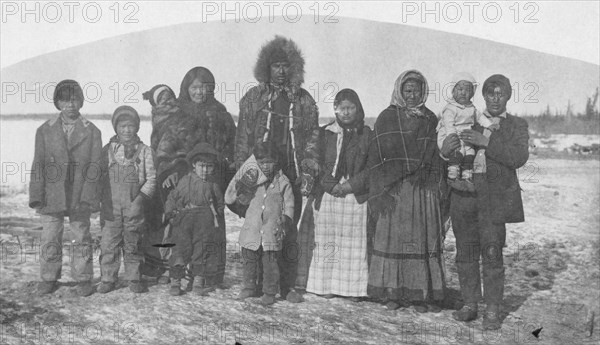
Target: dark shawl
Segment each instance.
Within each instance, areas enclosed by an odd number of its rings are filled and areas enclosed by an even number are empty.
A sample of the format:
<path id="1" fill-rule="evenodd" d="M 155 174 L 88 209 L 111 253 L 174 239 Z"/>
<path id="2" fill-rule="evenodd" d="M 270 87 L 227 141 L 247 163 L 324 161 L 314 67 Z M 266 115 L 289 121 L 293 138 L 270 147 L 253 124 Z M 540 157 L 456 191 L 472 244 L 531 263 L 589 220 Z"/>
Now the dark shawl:
<path id="1" fill-rule="evenodd" d="M 436 141 L 437 139 L 436 129 L 438 121 L 434 113 L 424 106 L 427 91 L 426 82 L 420 73 L 414 71 L 404 72 L 396 83 L 396 87 L 392 99 L 392 104 L 379 115 L 374 127 L 373 137 L 370 141 L 367 166 L 369 170 L 369 205 L 375 214 L 385 213 L 394 209 L 393 199 L 388 193 L 392 187 L 403 180 L 407 180 L 420 187 L 440 192 L 440 185 L 444 171 L 444 162 L 440 157 Z M 406 75 L 419 75 L 422 81 L 424 93 L 422 103 L 415 108 L 407 108 L 403 100 L 394 103 L 400 93 L 398 89 L 407 80 Z"/>

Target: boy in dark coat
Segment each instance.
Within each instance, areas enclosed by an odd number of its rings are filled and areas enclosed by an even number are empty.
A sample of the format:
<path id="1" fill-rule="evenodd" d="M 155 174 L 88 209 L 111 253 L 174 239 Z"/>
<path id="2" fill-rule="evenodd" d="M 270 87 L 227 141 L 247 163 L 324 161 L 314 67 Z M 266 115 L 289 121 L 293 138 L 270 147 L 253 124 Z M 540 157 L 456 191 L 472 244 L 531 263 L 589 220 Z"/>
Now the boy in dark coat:
<path id="1" fill-rule="evenodd" d="M 461 184 L 456 180 L 449 183 L 453 188 L 450 198 L 450 210 L 457 247 L 456 262 L 461 290 L 465 306 L 452 314 L 457 321 L 470 321 L 477 318 L 477 304 L 481 297 L 480 256 L 483 264 L 483 286 L 486 309 L 483 319 L 483 326 L 487 331 L 501 328 L 500 307 L 502 303 L 505 277 L 502 252 L 506 236 L 506 223 L 516 223 L 525 221 L 520 189 L 516 170 L 524 165 L 528 159 L 528 123 L 524 120 L 506 113 L 506 105 L 511 95 L 511 84 L 504 75 L 493 75 L 485 81 L 482 92 L 487 106 L 484 115 L 493 120 L 499 120 L 499 130 L 492 132 L 478 124 L 471 130 L 464 130 L 460 135 L 460 139 L 478 149 L 475 160 L 473 181 L 476 192 L 461 188 Z M 440 150 L 445 157 L 460 145 L 459 137 L 454 134 L 445 139 L 447 149 Z"/>
<path id="2" fill-rule="evenodd" d="M 137 135 L 140 123 L 140 119 L 136 110 L 128 106 L 121 106 L 116 109 L 112 118 L 112 123 L 117 135 L 113 136 L 103 150 L 101 165 L 103 173 L 101 187 L 102 202 L 101 219 L 102 230 L 101 249 L 101 264 L 102 282 L 96 291 L 106 293 L 114 290 L 121 262 L 121 249 L 124 254 L 125 279 L 129 282 L 130 290 L 135 293 L 145 292 L 145 288 L 141 283 L 140 265 L 144 261 L 140 246 L 145 218 L 144 205 L 153 196 L 156 186 L 156 174 L 153 162 L 153 150 L 143 143 Z"/>
<path id="3" fill-rule="evenodd" d="M 204 296 L 215 290 L 219 273 L 218 268 L 225 255 L 219 251 L 223 244 L 218 243 L 224 236 L 225 227 L 220 220 L 223 216 L 224 208 L 224 197 L 218 183 L 213 181 L 212 176 L 216 169 L 218 152 L 207 143 L 201 143 L 188 153 L 187 158 L 193 170 L 182 178 L 174 189 L 169 193 L 165 206 L 165 216 L 170 219 L 173 230 L 171 235 L 175 245 L 170 260 L 171 295 L 176 296 L 181 294 L 181 280 L 185 275 L 185 267 L 189 264 L 192 275 L 196 277 L 194 291 L 199 295 Z"/>
<path id="4" fill-rule="evenodd" d="M 92 278 L 93 274 L 92 263 L 92 241 L 90 231 L 90 214 L 99 210 L 98 184 L 100 176 L 101 134 L 96 126 L 82 117 L 79 112 L 84 102 L 83 92 L 79 84 L 72 80 L 62 80 L 56 87 L 53 98 L 55 107 L 61 112 L 55 119 L 48 120 L 36 130 L 35 149 L 29 192 L 29 206 L 42 215 L 43 230 L 41 242 L 41 253 L 40 264 L 42 281 L 38 285 L 39 295 L 53 292 L 61 276 L 64 217 L 69 216 L 71 233 L 75 236 L 71 246 L 71 276 L 78 284 L 78 295 L 87 297 L 93 293 Z"/>

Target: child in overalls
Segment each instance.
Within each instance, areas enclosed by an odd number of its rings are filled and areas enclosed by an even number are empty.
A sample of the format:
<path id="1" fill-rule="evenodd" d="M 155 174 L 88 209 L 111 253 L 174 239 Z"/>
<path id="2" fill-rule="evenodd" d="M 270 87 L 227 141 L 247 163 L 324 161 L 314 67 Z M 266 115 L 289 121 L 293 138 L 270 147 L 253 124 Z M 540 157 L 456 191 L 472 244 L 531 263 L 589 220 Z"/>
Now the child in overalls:
<path id="1" fill-rule="evenodd" d="M 187 159 L 193 170 L 182 178 L 174 189 L 169 193 L 165 206 L 165 215 L 171 221 L 172 231 L 171 237 L 175 245 L 172 249 L 172 254 L 169 260 L 170 268 L 171 287 L 169 293 L 174 296 L 182 295 L 181 280 L 185 276 L 187 264 L 195 281 L 193 289 L 196 294 L 204 296 L 215 290 L 218 268 L 224 256 L 220 251 L 222 244 L 218 243 L 225 228 L 221 222 L 224 210 L 224 197 L 219 185 L 212 178 L 216 168 L 218 153 L 212 146 L 206 143 L 199 143 L 187 155 Z"/>
<path id="2" fill-rule="evenodd" d="M 145 287 L 141 284 L 140 265 L 143 260 L 140 245 L 144 222 L 144 201 L 150 199 L 156 189 L 156 175 L 153 163 L 153 154 L 152 149 L 143 143 L 137 135 L 139 129 L 140 119 L 136 110 L 128 106 L 121 106 L 116 109 L 112 118 L 112 123 L 117 135 L 113 136 L 108 144 L 103 148 L 101 165 L 103 174 L 102 181 L 102 204 L 101 223 L 102 227 L 101 250 L 101 283 L 97 289 L 98 293 L 106 293 L 115 289 L 120 265 L 121 249 L 124 253 L 125 280 L 129 281 L 130 290 L 135 293 L 145 292 Z"/>

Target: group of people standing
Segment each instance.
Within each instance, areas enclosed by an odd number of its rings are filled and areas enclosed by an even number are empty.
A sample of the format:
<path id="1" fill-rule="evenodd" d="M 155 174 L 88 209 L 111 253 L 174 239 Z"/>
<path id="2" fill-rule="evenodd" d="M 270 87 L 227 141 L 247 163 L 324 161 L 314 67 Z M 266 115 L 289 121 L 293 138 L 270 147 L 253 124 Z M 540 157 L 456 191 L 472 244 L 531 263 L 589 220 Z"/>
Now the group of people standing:
<path id="1" fill-rule="evenodd" d="M 506 76 L 492 75 L 481 88 L 487 109 L 481 113 L 471 104 L 477 83 L 468 73 L 457 74 L 452 99 L 441 114 L 441 120 L 425 106 L 428 93 L 427 79 L 417 70 L 407 70 L 396 81 L 389 106 L 379 114 L 373 129 L 364 124 L 365 113 L 358 94 L 349 88 L 336 93 L 333 107 L 336 120 L 320 128 L 318 106 L 302 85 L 304 78 L 304 58 L 293 40 L 277 36 L 262 47 L 253 73 L 259 84 L 248 91 L 241 100 L 237 126 L 225 107 L 214 98 L 215 77 L 207 68 L 195 67 L 184 76 L 178 97 L 167 85 L 157 85 L 143 95 L 152 105 L 152 133 L 148 147 L 137 137 L 140 121 L 136 110 L 126 105 L 115 109 L 112 120 L 116 134 L 103 149 L 99 129 L 78 114 L 84 100 L 80 86 L 70 79 L 58 84 L 53 97 L 60 115 L 38 127 L 29 203 L 43 215 L 40 294 L 53 292 L 61 275 L 63 218 L 69 215 L 73 236 L 72 274 L 83 297 L 93 293 L 89 224 L 90 213 L 101 210 L 101 282 L 96 291 L 106 294 L 116 288 L 121 249 L 124 257 L 125 278 L 133 292 L 144 292 L 141 275 L 159 276 L 159 282 L 170 282 L 170 295 L 181 295 L 183 278 L 188 277 L 187 289 L 204 296 L 222 286 L 225 270 L 225 206 L 245 219 L 238 242 L 242 248 L 243 285 L 238 298 L 260 297 L 263 305 L 275 303 L 276 294 L 293 303 L 302 302 L 305 291 L 329 298 L 341 295 L 357 301 L 366 296 L 382 299 L 389 310 L 412 305 L 420 312 L 438 312 L 446 290 L 442 255 L 445 219 L 451 216 L 457 243 L 456 261 L 464 306 L 452 315 L 459 321 L 476 319 L 482 290 L 479 264 L 482 260 L 485 299 L 484 328 L 499 329 L 504 280 L 502 253 L 506 234 L 505 223 L 524 221 L 517 171 L 528 159 L 528 123 L 505 112 L 512 88 Z M 48 177 L 52 166 L 58 169 L 57 178 Z"/>

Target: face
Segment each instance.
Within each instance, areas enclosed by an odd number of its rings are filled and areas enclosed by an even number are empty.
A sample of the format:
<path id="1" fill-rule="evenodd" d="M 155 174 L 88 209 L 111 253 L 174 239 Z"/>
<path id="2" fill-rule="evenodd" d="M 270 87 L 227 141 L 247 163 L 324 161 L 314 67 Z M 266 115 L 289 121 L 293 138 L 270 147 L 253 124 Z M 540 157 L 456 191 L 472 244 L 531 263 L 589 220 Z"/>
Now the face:
<path id="1" fill-rule="evenodd" d="M 357 121 L 358 115 L 358 111 L 357 106 L 353 103 L 347 100 L 344 100 L 339 103 L 335 109 L 336 116 L 341 123 L 345 125 L 351 125 Z"/>
<path id="2" fill-rule="evenodd" d="M 264 160 L 258 160 L 257 163 L 259 168 L 263 173 L 269 180 L 273 178 L 276 163 L 269 160 L 268 161 Z"/>
<path id="3" fill-rule="evenodd" d="M 121 142 L 128 142 L 132 140 L 137 131 L 137 127 L 133 120 L 128 119 L 124 119 L 117 122 L 116 128 L 117 136 Z"/>
<path id="4" fill-rule="evenodd" d="M 174 96 L 171 92 L 164 90 L 166 91 L 161 92 L 158 98 L 158 105 L 163 105 L 172 100 L 174 100 Z"/>
<path id="5" fill-rule="evenodd" d="M 473 89 L 473 84 L 467 81 L 459 81 L 455 86 L 453 90 L 453 97 L 456 102 L 462 105 L 467 105 L 471 103 L 470 101 L 474 94 Z"/>
<path id="6" fill-rule="evenodd" d="M 278 85 L 282 85 L 286 83 L 290 66 L 288 62 L 277 62 L 270 65 L 270 79 L 271 83 Z"/>
<path id="7" fill-rule="evenodd" d="M 409 80 L 403 84 L 402 89 L 402 95 L 406 103 L 407 107 L 411 108 L 415 107 L 421 103 L 422 95 L 421 83 L 414 81 Z"/>
<path id="8" fill-rule="evenodd" d="M 486 90 L 484 97 L 486 103 L 486 107 L 490 115 L 497 116 L 501 114 L 506 111 L 506 105 L 508 101 L 509 97 L 505 92 L 504 94 L 500 86 L 494 86 L 496 87 L 491 87 Z"/>
<path id="9" fill-rule="evenodd" d="M 73 96 L 68 100 L 58 100 L 58 106 L 61 111 L 61 113 L 71 119 L 76 119 L 79 115 L 79 111 L 82 106 L 82 101 L 78 98 Z"/>
<path id="10" fill-rule="evenodd" d="M 210 176 L 213 174 L 215 167 L 214 163 L 201 161 L 202 160 L 199 160 L 193 164 L 194 170 L 194 171 L 198 177 L 204 180 L 205 180 Z"/>
<path id="11" fill-rule="evenodd" d="M 209 90 L 211 86 L 209 83 L 205 83 L 199 80 L 200 79 L 195 79 L 188 88 L 188 92 L 191 100 L 196 103 L 204 103 L 207 99 L 209 94 Z"/>

